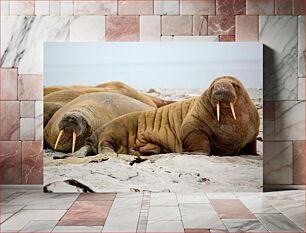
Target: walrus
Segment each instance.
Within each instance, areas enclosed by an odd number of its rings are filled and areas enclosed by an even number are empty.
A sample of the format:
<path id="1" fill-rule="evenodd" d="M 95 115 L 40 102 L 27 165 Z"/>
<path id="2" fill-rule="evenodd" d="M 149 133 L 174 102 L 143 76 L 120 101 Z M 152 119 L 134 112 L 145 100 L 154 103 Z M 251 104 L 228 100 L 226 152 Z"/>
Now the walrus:
<path id="1" fill-rule="evenodd" d="M 118 81 L 111 81 L 113 82 L 104 83 L 96 85 L 95 87 L 102 88 L 115 88 L 121 90 L 127 90 L 131 93 L 135 92 L 135 90 L 126 84 L 122 82 Z M 173 103 L 177 102 L 176 101 L 160 99 L 160 98 L 152 96 L 148 94 L 141 94 L 145 97 L 143 98 L 148 98 L 155 104 L 157 108 Z M 137 90 L 136 92 L 138 93 Z"/>
<path id="2" fill-rule="evenodd" d="M 86 138 L 90 136 L 93 132 L 107 122 L 115 118 L 128 113 L 139 111 L 151 110 L 155 108 L 130 97 L 115 93 L 104 92 L 98 92 L 96 93 L 90 93 L 81 95 L 65 105 L 55 113 L 46 126 L 44 130 L 44 139 L 48 146 L 59 151 L 66 152 L 74 152 L 74 150 L 79 148 L 84 145 Z"/>
<path id="3" fill-rule="evenodd" d="M 44 126 L 46 125 L 53 115 L 53 114 L 67 103 L 71 101 L 81 95 L 86 93 L 99 92 L 109 92 L 121 94 L 133 98 L 151 106 L 156 107 L 160 107 L 174 102 L 176 101 L 171 101 L 163 100 L 159 98 L 143 94 L 130 87 L 122 82 L 115 81 L 98 85 L 96 87 L 84 86 L 53 86 L 44 88 L 44 92 L 50 93 L 44 96 Z"/>
<path id="4" fill-rule="evenodd" d="M 70 86 L 52 86 L 44 87 L 43 91 L 43 95 L 45 96 L 50 94 L 54 92 L 65 90 L 74 89 L 86 88 L 90 88 L 93 86 L 79 85 L 74 85 Z"/>
<path id="5" fill-rule="evenodd" d="M 89 155 L 108 153 L 128 154 L 140 156 L 145 156 L 155 154 L 175 152 L 176 153 L 198 153 L 208 155 L 218 155 L 222 156 L 237 155 L 241 153 L 250 154 L 256 154 L 256 139 L 259 132 L 260 121 L 258 112 L 247 91 L 239 80 L 230 76 L 224 76 L 215 79 L 208 88 L 201 96 L 170 104 L 154 110 L 132 113 L 122 116 L 111 121 L 98 129 L 87 139 L 84 147 L 79 151 L 75 153 L 75 157 L 81 157 Z"/>

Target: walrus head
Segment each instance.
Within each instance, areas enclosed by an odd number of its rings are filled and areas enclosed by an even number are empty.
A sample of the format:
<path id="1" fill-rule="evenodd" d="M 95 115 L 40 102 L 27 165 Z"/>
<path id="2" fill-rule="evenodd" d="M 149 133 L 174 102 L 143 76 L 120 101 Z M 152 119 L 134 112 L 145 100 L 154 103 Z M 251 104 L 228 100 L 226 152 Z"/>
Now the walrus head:
<path id="1" fill-rule="evenodd" d="M 72 138 L 72 153 L 73 153 L 75 149 L 76 139 L 78 137 L 81 135 L 85 135 L 90 129 L 89 130 L 90 127 L 86 119 L 80 113 L 74 112 L 67 112 L 60 121 L 58 125 L 59 129 L 59 133 L 56 141 L 54 149 L 56 149 L 59 142 L 63 134 L 64 133 L 66 140 L 71 140 L 71 136 Z"/>
<path id="2" fill-rule="evenodd" d="M 234 78 L 229 76 L 224 76 L 226 77 L 221 77 L 216 79 L 211 85 L 209 89 L 211 90 L 210 97 L 210 101 L 212 105 L 216 110 L 216 113 L 218 121 L 220 120 L 220 113 L 221 109 L 228 109 L 230 108 L 234 119 L 236 120 L 235 108 L 235 104 L 237 101 L 239 93 L 238 92 L 238 88 L 242 85 L 238 80 Z"/>

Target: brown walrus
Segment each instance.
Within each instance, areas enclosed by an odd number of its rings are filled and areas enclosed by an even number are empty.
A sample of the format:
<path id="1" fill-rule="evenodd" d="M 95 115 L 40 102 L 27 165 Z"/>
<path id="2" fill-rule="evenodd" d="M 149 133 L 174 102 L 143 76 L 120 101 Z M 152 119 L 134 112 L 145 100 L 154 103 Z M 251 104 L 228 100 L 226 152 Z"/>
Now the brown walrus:
<path id="1" fill-rule="evenodd" d="M 95 87 L 102 88 L 110 88 L 120 90 L 125 90 L 131 92 L 129 93 L 133 93 L 138 92 L 126 84 L 122 82 L 116 81 L 112 81 L 114 82 L 110 82 L 96 85 Z M 158 108 L 175 102 L 177 101 L 165 100 L 161 99 L 157 97 L 152 96 L 148 94 L 142 94 L 141 92 L 141 95 L 143 95 L 145 99 L 149 98 L 151 103 L 151 100 L 155 105 Z"/>
<path id="2" fill-rule="evenodd" d="M 85 139 L 91 135 L 94 131 L 109 121 L 115 118 L 128 113 L 139 111 L 151 110 L 155 108 L 132 98 L 120 94 L 99 92 L 97 93 L 90 93 L 81 95 L 65 105 L 55 113 L 46 126 L 44 130 L 44 137 L 47 144 L 53 149 L 65 152 L 74 152 L 75 149 L 78 149 L 85 144 Z"/>
<path id="3" fill-rule="evenodd" d="M 109 92 L 121 94 L 133 98 L 151 106 L 155 107 L 159 107 L 175 102 L 173 101 L 168 101 L 160 99 L 159 98 L 140 93 L 127 85 L 121 82 L 115 81 L 116 82 L 111 82 L 98 85 L 96 87 L 76 86 L 53 86 L 44 88 L 44 92 L 50 93 L 44 96 L 44 126 L 46 125 L 53 115 L 53 114 L 67 103 L 71 101 L 81 95 L 86 93 L 99 92 Z"/>
<path id="4" fill-rule="evenodd" d="M 52 86 L 44 87 L 43 94 L 45 96 L 50 94 L 54 92 L 65 90 L 74 89 L 86 88 L 90 88 L 92 86 L 78 85 L 74 85 L 72 86 Z"/>
<path id="5" fill-rule="evenodd" d="M 133 113 L 125 115 L 113 120 L 97 130 L 93 135 L 86 140 L 86 145 L 75 155 L 76 157 L 92 154 L 102 154 L 108 152 L 114 152 L 122 154 L 143 155 L 147 155 L 172 152 L 183 153 L 181 152 L 201 153 L 209 155 L 236 155 L 241 153 L 256 154 L 256 139 L 259 132 L 259 115 L 255 106 L 241 82 L 233 77 L 225 76 L 215 79 L 209 87 L 201 96 L 168 105 L 155 110 Z"/>

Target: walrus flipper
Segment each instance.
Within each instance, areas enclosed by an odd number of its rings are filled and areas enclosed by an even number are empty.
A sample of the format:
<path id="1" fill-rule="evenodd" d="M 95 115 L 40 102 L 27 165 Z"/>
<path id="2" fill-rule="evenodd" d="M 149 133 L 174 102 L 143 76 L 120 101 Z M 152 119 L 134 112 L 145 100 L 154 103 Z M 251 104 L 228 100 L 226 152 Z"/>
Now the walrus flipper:
<path id="1" fill-rule="evenodd" d="M 246 145 L 240 150 L 239 155 L 257 155 L 257 142 L 258 141 L 254 140 L 250 142 Z"/>
<path id="2" fill-rule="evenodd" d="M 210 155 L 210 145 L 208 137 L 202 132 L 198 130 L 195 130 L 191 132 L 184 138 L 183 145 L 183 150 L 186 152 L 197 153 Z"/>
<path id="3" fill-rule="evenodd" d="M 141 155 L 146 156 L 157 154 L 160 154 L 162 150 L 163 149 L 159 146 L 155 144 L 149 143 L 139 148 L 139 151 Z"/>

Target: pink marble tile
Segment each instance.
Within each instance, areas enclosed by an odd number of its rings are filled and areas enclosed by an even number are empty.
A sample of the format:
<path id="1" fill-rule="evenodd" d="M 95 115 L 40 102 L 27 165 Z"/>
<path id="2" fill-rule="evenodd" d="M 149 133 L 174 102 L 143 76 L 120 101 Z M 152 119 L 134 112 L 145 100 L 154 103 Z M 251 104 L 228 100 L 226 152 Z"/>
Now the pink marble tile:
<path id="1" fill-rule="evenodd" d="M 240 200 L 236 199 L 212 199 L 210 201 L 217 213 L 221 219 L 256 219 L 255 215 L 250 212 L 249 210 Z"/>
<path id="2" fill-rule="evenodd" d="M 306 147 L 305 141 L 293 141 L 293 184 L 300 185 L 304 185 L 305 183 L 305 145 Z"/>
<path id="3" fill-rule="evenodd" d="M 219 15 L 245 15 L 246 13 L 246 0 L 216 0 L 216 14 Z"/>
<path id="4" fill-rule="evenodd" d="M 209 16 L 208 19 L 208 35 L 235 35 L 235 16 Z"/>
<path id="5" fill-rule="evenodd" d="M 25 184 L 42 184 L 43 182 L 43 142 L 41 141 L 23 141 L 22 144 L 22 183 Z"/>
<path id="6" fill-rule="evenodd" d="M 21 101 L 20 104 L 20 117 L 24 117 L 29 118 L 34 117 L 35 109 L 35 101 Z"/>
<path id="7" fill-rule="evenodd" d="M 305 0 L 293 0 L 293 15 L 305 15 Z"/>
<path id="8" fill-rule="evenodd" d="M 246 14 L 249 15 L 274 15 L 274 0 L 246 0 Z"/>
<path id="9" fill-rule="evenodd" d="M 42 100 L 43 94 L 43 79 L 41 75 L 19 75 L 18 78 L 18 99 L 21 100 Z"/>
<path id="10" fill-rule="evenodd" d="M 106 21 L 106 40 L 109 41 L 139 41 L 140 27 L 140 23 L 139 16 L 107 16 Z"/>
<path id="11" fill-rule="evenodd" d="M 183 15 L 214 15 L 216 10 L 216 5 L 215 0 L 181 0 L 180 3 L 180 14 Z"/>
<path id="12" fill-rule="evenodd" d="M 192 35 L 192 16 L 162 16 L 162 35 L 165 36 L 169 35 L 179 36 L 183 36 Z"/>
<path id="13" fill-rule="evenodd" d="M 219 41 L 222 42 L 235 42 L 235 36 L 233 35 L 228 35 L 230 36 L 224 35 L 220 35 L 219 37 Z"/>
<path id="14" fill-rule="evenodd" d="M 240 42 L 243 41 L 256 41 L 256 43 L 259 39 L 259 20 L 258 16 L 236 16 L 236 41 Z"/>
<path id="15" fill-rule="evenodd" d="M 1 69 L 0 72 L 0 100 L 17 100 L 17 69 Z"/>
<path id="16" fill-rule="evenodd" d="M 10 3 L 10 15 L 34 15 L 35 11 L 35 1 L 33 0 L 11 0 Z"/>
<path id="17" fill-rule="evenodd" d="M 263 108 L 263 116 L 264 120 L 273 120 L 271 121 L 275 120 L 275 102 L 271 101 L 264 101 Z"/>
<path id="18" fill-rule="evenodd" d="M 11 141 L 19 140 L 20 124 L 20 118 L 19 101 L 1 101 L 0 104 L 0 140 L 5 141 Z"/>
<path id="19" fill-rule="evenodd" d="M 119 14 L 120 15 L 152 15 L 153 13 L 153 9 L 154 3 L 153 5 L 153 0 L 119 0 L 118 4 L 119 10 L 118 8 Z"/>
<path id="20" fill-rule="evenodd" d="M 115 199 L 116 195 L 116 193 L 83 193 L 78 197 L 77 201 L 113 201 Z"/>
<path id="21" fill-rule="evenodd" d="M 275 0 L 275 15 L 292 15 L 292 0 Z"/>
<path id="22" fill-rule="evenodd" d="M 63 217 L 59 222 L 58 225 L 61 226 L 97 226 L 104 225 L 110 209 L 112 205 L 113 201 L 76 201 L 66 213 Z"/>
<path id="23" fill-rule="evenodd" d="M 0 141 L 0 168 L 1 172 L 0 179 L 0 184 L 21 184 L 21 142 L 19 141 Z"/>
<path id="24" fill-rule="evenodd" d="M 194 16 L 193 17 L 193 35 L 198 36 L 207 35 L 208 33 L 208 17 L 206 16 L 200 16 L 196 15 Z"/>
<path id="25" fill-rule="evenodd" d="M 74 1 L 74 15 L 116 15 L 117 13 L 117 0 L 89 1 L 77 0 L 79 1 Z"/>

